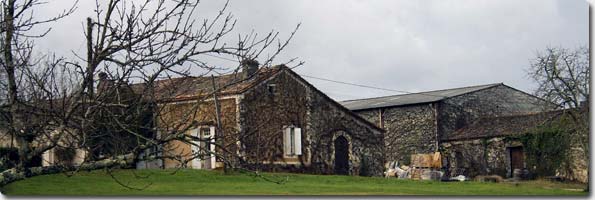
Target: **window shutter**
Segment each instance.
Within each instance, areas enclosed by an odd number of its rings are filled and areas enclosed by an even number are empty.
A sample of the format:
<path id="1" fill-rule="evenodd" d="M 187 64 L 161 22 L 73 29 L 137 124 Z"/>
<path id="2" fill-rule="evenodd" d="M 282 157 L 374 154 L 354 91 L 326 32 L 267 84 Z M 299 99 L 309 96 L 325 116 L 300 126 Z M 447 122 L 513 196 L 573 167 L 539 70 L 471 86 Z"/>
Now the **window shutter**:
<path id="1" fill-rule="evenodd" d="M 294 138 L 295 144 L 295 155 L 301 155 L 302 153 L 302 141 L 301 132 L 301 128 L 295 128 L 295 135 L 294 133 L 295 139 Z"/>
<path id="2" fill-rule="evenodd" d="M 290 127 L 286 127 L 285 129 L 284 127 L 283 136 L 284 154 L 286 155 L 290 155 L 291 151 L 290 131 L 291 128 Z"/>
<path id="3" fill-rule="evenodd" d="M 198 141 L 192 140 L 194 141 L 191 141 L 194 145 L 191 146 L 192 156 L 195 156 L 199 151 L 200 150 L 198 146 L 200 145 L 200 142 Z M 201 160 L 197 157 L 196 157 L 192 160 L 191 165 L 192 163 L 192 168 L 197 169 L 202 169 L 202 165 Z M 201 137 L 200 130 L 200 128 L 197 128 L 192 130 L 191 134 L 196 137 Z"/>
<path id="4" fill-rule="evenodd" d="M 211 126 L 210 129 L 210 133 L 211 137 L 210 146 L 209 148 L 212 153 L 210 155 L 210 165 L 212 169 L 214 169 L 216 165 L 216 157 L 215 138 L 216 136 L 215 131 L 217 129 L 213 126 Z"/>
<path id="5" fill-rule="evenodd" d="M 216 131 L 216 127 L 215 126 L 211 126 L 208 128 L 210 128 L 209 132 L 210 130 L 210 136 L 211 138 L 215 138 Z"/>

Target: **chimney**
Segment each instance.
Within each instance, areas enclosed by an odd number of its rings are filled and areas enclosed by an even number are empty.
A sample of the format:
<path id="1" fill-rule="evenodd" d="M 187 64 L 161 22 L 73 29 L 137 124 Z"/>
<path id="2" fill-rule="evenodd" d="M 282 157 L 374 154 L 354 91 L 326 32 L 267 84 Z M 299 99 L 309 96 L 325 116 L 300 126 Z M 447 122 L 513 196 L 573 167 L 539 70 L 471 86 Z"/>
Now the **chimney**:
<path id="1" fill-rule="evenodd" d="M 108 74 L 104 72 L 101 72 L 98 74 L 99 80 L 97 87 L 97 91 L 98 93 L 102 93 L 109 89 L 110 85 L 111 87 L 111 82 L 108 78 Z"/>
<path id="2" fill-rule="evenodd" d="M 245 79 L 249 78 L 255 74 L 258 70 L 259 65 L 258 61 L 250 59 L 246 59 L 248 60 L 244 60 L 241 62 L 242 68 L 242 78 Z"/>

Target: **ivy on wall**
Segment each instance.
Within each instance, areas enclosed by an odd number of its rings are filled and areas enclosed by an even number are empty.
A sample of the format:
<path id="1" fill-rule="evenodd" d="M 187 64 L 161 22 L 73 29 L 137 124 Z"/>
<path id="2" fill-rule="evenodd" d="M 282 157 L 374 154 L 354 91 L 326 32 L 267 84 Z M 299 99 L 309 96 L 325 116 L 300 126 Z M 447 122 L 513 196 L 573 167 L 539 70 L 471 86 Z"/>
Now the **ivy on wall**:
<path id="1" fill-rule="evenodd" d="M 573 129 L 568 126 L 567 120 L 562 119 L 538 127 L 525 134 L 516 136 L 509 136 L 508 140 L 517 140 L 522 143 L 525 154 L 525 159 L 528 169 L 538 177 L 551 176 L 556 175 L 556 171 L 563 170 L 569 171 L 571 141 L 571 137 Z"/>

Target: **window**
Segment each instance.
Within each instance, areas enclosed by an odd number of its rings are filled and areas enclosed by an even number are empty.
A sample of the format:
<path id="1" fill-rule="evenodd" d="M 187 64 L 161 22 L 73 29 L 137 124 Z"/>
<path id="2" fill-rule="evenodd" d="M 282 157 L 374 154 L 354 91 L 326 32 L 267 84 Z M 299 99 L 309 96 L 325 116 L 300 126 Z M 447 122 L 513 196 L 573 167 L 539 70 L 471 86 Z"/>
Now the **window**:
<path id="1" fill-rule="evenodd" d="M 208 127 L 201 127 L 199 130 L 200 132 L 198 136 L 202 139 L 212 139 L 214 138 L 214 134 L 211 134 L 214 132 L 215 128 L 212 126 Z M 205 145 L 210 145 L 211 143 L 211 141 L 209 140 L 205 140 Z M 214 149 L 211 149 L 207 146 L 205 149 L 208 151 L 212 151 Z"/>
<path id="2" fill-rule="evenodd" d="M 207 138 L 211 137 L 211 129 L 213 128 L 209 127 L 202 127 L 204 128 L 200 128 L 200 130 L 202 138 Z"/>
<path id="3" fill-rule="evenodd" d="M 276 91 L 276 84 L 268 84 L 267 87 L 269 95 L 274 95 Z"/>
<path id="4" fill-rule="evenodd" d="M 301 128 L 299 128 L 292 126 L 288 126 L 284 128 L 283 135 L 284 141 L 284 154 L 287 156 L 295 156 L 302 155 L 301 138 Z"/>

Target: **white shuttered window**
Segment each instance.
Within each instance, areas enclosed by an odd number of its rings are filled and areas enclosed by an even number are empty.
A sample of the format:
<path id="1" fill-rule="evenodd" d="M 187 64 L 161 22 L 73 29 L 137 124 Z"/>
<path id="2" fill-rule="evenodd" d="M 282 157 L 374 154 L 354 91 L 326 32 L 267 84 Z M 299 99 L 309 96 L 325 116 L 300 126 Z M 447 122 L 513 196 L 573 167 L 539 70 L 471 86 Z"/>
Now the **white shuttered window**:
<path id="1" fill-rule="evenodd" d="M 288 126 L 284 128 L 283 135 L 284 151 L 286 156 L 291 156 L 302 155 L 301 128 L 299 128 L 292 126 Z"/>

